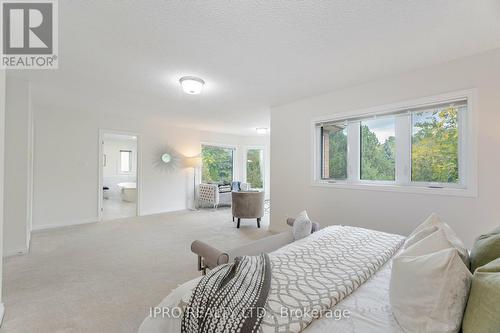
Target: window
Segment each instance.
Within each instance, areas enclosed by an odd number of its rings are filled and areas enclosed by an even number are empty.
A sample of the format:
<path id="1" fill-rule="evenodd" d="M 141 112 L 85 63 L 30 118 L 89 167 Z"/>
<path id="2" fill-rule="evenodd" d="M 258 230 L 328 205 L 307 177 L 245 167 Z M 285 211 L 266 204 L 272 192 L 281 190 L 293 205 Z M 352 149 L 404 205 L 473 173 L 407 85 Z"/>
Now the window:
<path id="1" fill-rule="evenodd" d="M 132 170 L 132 151 L 128 150 L 120 150 L 120 172 L 123 173 L 130 173 Z"/>
<path id="2" fill-rule="evenodd" d="M 449 105 L 411 114 L 412 116 L 412 140 L 411 157 L 412 169 L 411 180 L 417 182 L 459 183 L 459 137 L 458 122 L 459 114 L 463 114 L 466 110 L 466 105 Z"/>
<path id="3" fill-rule="evenodd" d="M 395 116 L 379 119 L 362 120 L 360 123 L 361 128 L 360 133 L 361 137 L 360 144 L 361 145 L 360 164 L 361 180 L 384 180 L 395 181 L 395 158 L 396 150 L 395 127 Z"/>
<path id="4" fill-rule="evenodd" d="M 202 182 L 207 183 L 217 183 L 221 184 L 223 183 L 230 184 L 233 179 L 234 148 L 223 147 L 211 145 L 202 145 Z"/>
<path id="5" fill-rule="evenodd" d="M 246 163 L 246 182 L 250 184 L 251 188 L 258 189 L 262 189 L 264 186 L 264 150 L 261 148 L 251 148 L 247 150 Z"/>
<path id="6" fill-rule="evenodd" d="M 313 176 L 316 184 L 334 184 L 340 186 L 375 186 L 380 189 L 387 188 L 394 190 L 404 187 L 414 192 L 433 191 L 437 193 L 464 195 L 475 195 L 476 188 L 475 177 L 476 164 L 472 149 L 474 144 L 471 110 L 471 92 L 448 94 L 455 97 L 439 99 L 435 97 L 424 103 L 420 100 L 414 105 L 410 104 L 378 108 L 374 111 L 360 113 L 325 121 L 315 122 L 315 154 Z"/>
<path id="7" fill-rule="evenodd" d="M 336 179 L 343 180 L 347 178 L 347 129 L 345 124 L 332 124 L 321 127 L 321 142 L 322 146 L 321 151 L 323 157 L 322 160 L 321 175 L 322 179 Z"/>

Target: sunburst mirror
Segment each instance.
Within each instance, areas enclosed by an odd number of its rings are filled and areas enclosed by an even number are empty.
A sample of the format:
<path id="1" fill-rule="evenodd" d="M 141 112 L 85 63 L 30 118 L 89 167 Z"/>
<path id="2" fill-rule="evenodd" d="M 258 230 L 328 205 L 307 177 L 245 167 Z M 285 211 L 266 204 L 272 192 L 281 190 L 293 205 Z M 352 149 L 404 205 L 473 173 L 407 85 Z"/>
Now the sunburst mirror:
<path id="1" fill-rule="evenodd" d="M 165 172 L 171 172 L 177 169 L 181 166 L 182 158 L 180 154 L 169 146 L 162 146 L 157 149 L 154 155 L 154 166 L 158 169 Z"/>

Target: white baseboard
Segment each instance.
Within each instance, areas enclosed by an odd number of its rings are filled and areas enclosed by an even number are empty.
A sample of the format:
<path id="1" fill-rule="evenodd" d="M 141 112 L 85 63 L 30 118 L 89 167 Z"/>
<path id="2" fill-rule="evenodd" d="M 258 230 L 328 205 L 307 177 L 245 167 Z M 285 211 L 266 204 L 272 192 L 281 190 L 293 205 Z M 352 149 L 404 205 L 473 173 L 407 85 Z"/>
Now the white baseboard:
<path id="1" fill-rule="evenodd" d="M 98 222 L 98 217 L 92 217 L 94 218 L 83 219 L 68 221 L 63 223 L 51 224 L 37 225 L 33 225 L 32 231 L 36 231 L 50 229 L 63 227 L 68 226 L 72 226 L 85 224 Z"/>
<path id="2" fill-rule="evenodd" d="M 64 227 L 68 226 L 72 226 L 99 222 L 99 217 L 93 217 L 93 218 L 74 220 L 69 221 L 62 223 L 49 224 L 35 225 L 32 226 L 32 231 L 37 231 L 50 229 Z M 182 211 L 186 211 L 188 209 L 185 207 L 179 207 L 172 209 L 154 211 L 156 210 L 145 211 L 141 211 L 141 214 L 138 216 L 145 216 L 161 214 L 169 213 L 173 213 Z"/>
<path id="3" fill-rule="evenodd" d="M 21 249 L 17 250 L 13 250 L 4 252 L 3 255 L 4 258 L 10 257 L 12 256 L 23 255 L 28 253 L 28 249 Z"/>
<path id="4" fill-rule="evenodd" d="M 5 308 L 4 303 L 0 303 L 0 328 L 2 325 L 5 312 Z"/>
<path id="5" fill-rule="evenodd" d="M 29 253 L 31 236 L 31 232 L 29 232 L 27 237 L 26 240 L 26 245 L 24 248 L 10 249 L 6 249 L 4 248 L 2 255 L 5 258 L 13 256 L 22 255 Z"/>

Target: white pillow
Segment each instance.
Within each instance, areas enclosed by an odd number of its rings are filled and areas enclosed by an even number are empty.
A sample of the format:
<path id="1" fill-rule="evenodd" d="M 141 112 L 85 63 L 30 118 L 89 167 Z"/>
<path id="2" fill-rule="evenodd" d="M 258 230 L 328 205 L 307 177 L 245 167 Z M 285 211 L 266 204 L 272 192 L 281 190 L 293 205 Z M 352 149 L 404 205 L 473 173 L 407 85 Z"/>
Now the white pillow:
<path id="1" fill-rule="evenodd" d="M 293 231 L 294 239 L 297 240 L 304 238 L 310 235 L 312 230 L 312 223 L 308 216 L 306 211 L 302 211 L 295 219 L 293 226 Z"/>
<path id="2" fill-rule="evenodd" d="M 389 295 L 394 316 L 404 330 L 410 332 L 423 332 L 427 333 L 436 332 L 458 332 L 461 326 L 462 315 L 467 301 L 472 275 L 460 256 L 459 252 L 449 238 L 449 232 L 444 225 L 435 215 L 422 224 L 418 231 L 410 236 L 405 243 L 405 247 L 399 256 L 394 258 L 393 263 Z"/>
<path id="3" fill-rule="evenodd" d="M 461 258 L 466 266 L 470 267 L 469 253 L 463 243 L 449 225 L 441 220 L 437 214 L 433 213 L 411 233 L 405 243 L 403 248 L 406 249 L 412 245 L 417 241 L 425 237 L 433 231 L 428 228 L 433 227 L 442 228 L 445 234 L 447 239 L 453 247 L 457 249 Z"/>
<path id="4" fill-rule="evenodd" d="M 455 333 L 459 332 L 464 311 L 468 296 L 472 275 L 459 256 L 457 249 L 452 247 L 439 251 L 417 256 L 405 255 L 404 251 L 393 260 L 389 295 L 393 313 L 396 320 L 403 329 L 408 332 L 443 333 Z"/>
<path id="5" fill-rule="evenodd" d="M 428 254 L 450 248 L 454 248 L 453 244 L 449 241 L 445 232 L 441 227 L 432 226 L 424 229 L 415 235 L 408 239 L 405 245 L 409 245 L 401 255 L 410 256 L 419 256 Z"/>
<path id="6" fill-rule="evenodd" d="M 433 233 L 437 231 L 439 228 L 438 226 L 430 226 L 423 229 L 416 233 L 412 233 L 406 240 L 403 246 L 403 249 L 406 249 L 412 245 L 429 236 Z"/>

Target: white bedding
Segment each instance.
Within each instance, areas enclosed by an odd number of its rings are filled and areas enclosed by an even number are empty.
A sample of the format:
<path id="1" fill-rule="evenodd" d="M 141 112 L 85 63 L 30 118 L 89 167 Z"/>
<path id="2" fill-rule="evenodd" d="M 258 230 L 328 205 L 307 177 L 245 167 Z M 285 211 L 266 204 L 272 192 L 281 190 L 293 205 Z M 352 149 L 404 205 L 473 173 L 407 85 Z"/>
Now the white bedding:
<path id="1" fill-rule="evenodd" d="M 402 329 L 400 328 L 392 315 L 389 300 L 389 288 L 392 259 L 383 265 L 379 271 L 350 295 L 333 308 L 335 310 L 348 310 L 350 316 L 339 320 L 325 317 L 314 321 L 302 332 L 309 333 L 321 333 L 325 332 L 338 333 L 403 333 Z M 149 317 L 146 318 L 139 329 L 139 333 L 150 333 L 163 332 L 180 333 L 181 318 L 163 317 L 160 315 L 155 318 Z M 180 299 L 187 303 L 191 294 L 191 290 L 195 287 L 201 277 L 190 281 L 178 287 L 161 302 L 157 307 L 168 309 L 175 307 L 179 304 Z"/>
<path id="2" fill-rule="evenodd" d="M 404 333 L 397 323 L 392 314 L 389 299 L 389 286 L 391 274 L 392 258 L 376 273 L 367 281 L 335 307 L 333 309 L 348 310 L 351 316 L 347 319 L 336 320 L 327 318 L 322 318 L 311 323 L 303 332 L 308 333 L 322 333 L 326 332 L 333 333 Z"/>

